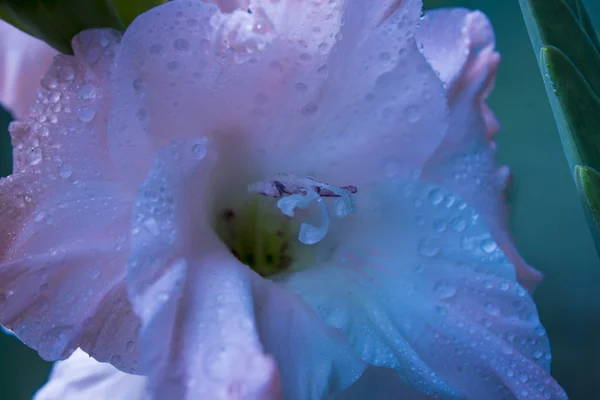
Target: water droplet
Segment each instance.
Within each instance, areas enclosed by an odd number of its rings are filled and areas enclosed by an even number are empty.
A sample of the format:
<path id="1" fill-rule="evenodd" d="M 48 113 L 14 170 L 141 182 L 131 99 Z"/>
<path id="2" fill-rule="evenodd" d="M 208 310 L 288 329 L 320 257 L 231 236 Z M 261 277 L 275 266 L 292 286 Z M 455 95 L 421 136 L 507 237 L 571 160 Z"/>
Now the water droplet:
<path id="1" fill-rule="evenodd" d="M 54 361 L 66 355 L 68 345 L 74 331 L 73 327 L 69 325 L 70 326 L 57 326 L 47 331 L 41 338 L 38 347 L 38 353 L 45 361 Z"/>
<path id="2" fill-rule="evenodd" d="M 192 150 L 193 155 L 198 159 L 202 159 L 206 156 L 207 152 L 206 146 L 207 145 L 198 143 L 193 145 L 191 150 Z"/>
<path id="3" fill-rule="evenodd" d="M 153 218 L 147 218 L 143 223 L 144 226 L 148 232 L 157 237 L 159 233 L 159 229 L 157 221 Z"/>
<path id="4" fill-rule="evenodd" d="M 70 164 L 66 163 L 59 166 L 59 176 L 65 179 L 67 179 L 72 176 L 73 171 L 73 167 Z"/>
<path id="5" fill-rule="evenodd" d="M 434 286 L 433 290 L 440 300 L 441 299 L 445 299 L 450 298 L 456 295 L 457 291 L 456 287 L 448 282 L 442 281 L 438 281 Z"/>
<path id="6" fill-rule="evenodd" d="M 306 92 L 308 88 L 308 87 L 305 83 L 301 82 L 295 84 L 295 88 L 300 92 Z"/>
<path id="7" fill-rule="evenodd" d="M 501 314 L 499 307 L 492 303 L 488 303 L 485 305 L 485 309 L 488 314 L 492 316 L 500 316 Z"/>
<path id="8" fill-rule="evenodd" d="M 126 344 L 126 350 L 129 352 L 134 350 L 135 346 L 135 342 L 131 341 L 128 341 Z"/>
<path id="9" fill-rule="evenodd" d="M 304 116 L 310 116 L 316 113 L 318 109 L 319 108 L 317 103 L 313 101 L 308 103 L 301 109 L 301 114 Z"/>
<path id="10" fill-rule="evenodd" d="M 485 238 L 481 243 L 480 247 L 484 252 L 489 254 L 490 253 L 494 252 L 497 248 L 497 244 L 494 240 L 490 238 Z"/>
<path id="11" fill-rule="evenodd" d="M 38 147 L 29 150 L 26 157 L 28 164 L 32 166 L 38 164 L 42 161 L 43 155 L 42 149 Z"/>
<path id="12" fill-rule="evenodd" d="M 465 218 L 461 217 L 456 217 L 452 219 L 450 223 L 455 232 L 459 232 L 459 233 L 464 231 L 465 230 L 467 226 L 467 222 Z"/>
<path id="13" fill-rule="evenodd" d="M 385 163 L 384 168 L 384 173 L 386 177 L 391 178 L 395 177 L 396 176 L 400 173 L 401 169 L 401 167 L 400 163 L 396 160 L 389 160 Z"/>
<path id="14" fill-rule="evenodd" d="M 440 248 L 437 244 L 436 241 L 429 238 L 422 238 L 418 243 L 418 250 L 419 254 L 423 256 L 428 258 L 432 258 L 436 256 L 440 253 Z"/>
<path id="15" fill-rule="evenodd" d="M 72 67 L 68 65 L 64 65 L 59 68 L 58 75 L 58 79 L 63 82 L 70 81 L 74 79 L 75 75 L 74 71 Z"/>
<path id="16" fill-rule="evenodd" d="M 524 374 L 521 374 L 519 377 L 519 381 L 523 383 L 526 383 L 529 379 L 528 375 Z"/>
<path id="17" fill-rule="evenodd" d="M 97 111 L 91 108 L 80 108 L 78 112 L 78 117 L 80 121 L 84 122 L 88 122 L 92 121 L 95 117 Z"/>
<path id="18" fill-rule="evenodd" d="M 164 46 L 160 44 L 154 44 L 150 46 L 149 49 L 150 54 L 155 55 L 161 55 L 164 50 Z"/>
<path id="19" fill-rule="evenodd" d="M 54 91 L 53 93 L 52 91 L 49 97 L 50 102 L 54 103 L 58 103 L 60 100 L 62 96 L 62 93 L 58 91 Z"/>
<path id="20" fill-rule="evenodd" d="M 91 279 L 95 279 L 99 277 L 100 275 L 100 271 L 98 268 L 94 267 L 90 267 L 88 271 L 88 275 Z"/>
<path id="21" fill-rule="evenodd" d="M 138 78 L 134 80 L 132 84 L 133 87 L 136 92 L 140 92 L 143 91 L 145 84 L 144 86 L 144 82 L 142 78 Z"/>
<path id="22" fill-rule="evenodd" d="M 114 365 L 115 366 L 121 366 L 122 362 L 122 357 L 119 355 L 113 355 L 110 360 L 110 363 Z"/>
<path id="23" fill-rule="evenodd" d="M 137 119 L 141 122 L 142 122 L 146 121 L 148 114 L 146 109 L 142 108 L 141 108 L 137 110 L 136 114 L 135 114 Z"/>
<path id="24" fill-rule="evenodd" d="M 415 123 L 419 121 L 420 120 L 419 109 L 417 106 L 409 106 L 405 108 L 404 113 L 405 118 L 411 123 Z"/>
<path id="25" fill-rule="evenodd" d="M 187 52 L 190 50 L 190 46 L 189 42 L 186 39 L 182 38 L 178 38 L 180 39 L 176 39 L 173 43 L 173 47 L 176 51 L 181 52 Z"/>
<path id="26" fill-rule="evenodd" d="M 440 204 L 443 200 L 444 196 L 441 190 L 436 188 L 437 189 L 432 189 L 428 194 L 428 198 L 430 201 L 432 205 L 436 205 Z"/>
<path id="27" fill-rule="evenodd" d="M 236 363 L 238 363 L 243 353 L 242 349 L 237 346 L 231 344 L 218 345 L 206 351 L 204 358 L 204 362 L 207 374 L 207 375 L 213 379 L 222 380 L 227 379 L 234 367 Z"/>
<path id="28" fill-rule="evenodd" d="M 544 336 L 546 335 L 546 331 L 544 327 L 540 325 L 538 325 L 535 329 L 534 327 L 534 332 L 539 336 Z"/>
<path id="29" fill-rule="evenodd" d="M 89 83 L 84 83 L 79 89 L 77 92 L 77 97 L 80 99 L 85 100 L 95 98 L 96 94 L 96 88 L 93 84 Z"/>
<path id="30" fill-rule="evenodd" d="M 445 221 L 442 219 L 435 219 L 433 223 L 433 227 L 436 232 L 442 233 L 447 230 L 447 225 Z"/>
<path id="31" fill-rule="evenodd" d="M 533 356 L 536 359 L 541 359 L 543 357 L 544 353 L 544 352 L 538 349 L 534 351 Z"/>

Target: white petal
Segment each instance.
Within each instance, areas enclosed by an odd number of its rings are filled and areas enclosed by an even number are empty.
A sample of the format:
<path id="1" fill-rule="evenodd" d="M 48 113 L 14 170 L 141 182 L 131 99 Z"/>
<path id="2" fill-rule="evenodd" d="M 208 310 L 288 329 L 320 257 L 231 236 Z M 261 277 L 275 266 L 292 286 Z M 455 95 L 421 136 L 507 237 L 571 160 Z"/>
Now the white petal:
<path id="1" fill-rule="evenodd" d="M 147 400 L 145 389 L 147 378 L 140 376 L 127 374 L 118 370 L 110 364 L 98 362 L 81 350 L 76 350 L 67 361 L 57 362 L 54 366 L 48 381 L 35 395 L 32 400 L 98 400 L 102 399 L 119 400 Z"/>

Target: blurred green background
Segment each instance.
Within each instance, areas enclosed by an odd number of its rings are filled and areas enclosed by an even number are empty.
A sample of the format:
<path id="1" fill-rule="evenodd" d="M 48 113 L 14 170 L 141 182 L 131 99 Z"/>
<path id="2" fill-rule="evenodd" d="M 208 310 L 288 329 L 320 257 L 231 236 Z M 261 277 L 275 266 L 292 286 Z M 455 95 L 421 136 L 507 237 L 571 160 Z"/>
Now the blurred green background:
<path id="1" fill-rule="evenodd" d="M 535 294 L 541 317 L 549 333 L 553 351 L 553 374 L 566 390 L 572 400 L 593 400 L 600 392 L 600 265 L 562 148 L 532 47 L 526 31 L 517 0 L 425 0 L 426 7 L 455 6 L 481 9 L 489 16 L 495 26 L 499 50 L 503 58 L 495 90 L 489 101 L 503 126 L 497 137 L 501 162 L 510 165 L 514 174 L 514 181 L 509 193 L 512 229 L 520 250 L 528 262 L 544 272 L 546 278 Z M 35 353 L 11 337 L 0 334 L 0 400 L 26 400 L 45 381 L 50 365 L 40 360 Z M 10 143 L 6 130 L 8 114 L 0 112 L 0 175 L 9 174 L 11 164 Z M 583 0 L 593 21 L 600 27 L 600 0 Z"/>

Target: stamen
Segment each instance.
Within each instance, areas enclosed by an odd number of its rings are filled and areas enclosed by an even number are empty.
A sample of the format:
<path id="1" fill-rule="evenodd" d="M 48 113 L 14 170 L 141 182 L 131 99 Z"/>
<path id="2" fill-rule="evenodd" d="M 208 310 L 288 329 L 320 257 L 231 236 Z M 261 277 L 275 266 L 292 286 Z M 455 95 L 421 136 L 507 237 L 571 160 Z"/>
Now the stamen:
<path id="1" fill-rule="evenodd" d="M 299 241 L 304 244 L 311 245 L 320 242 L 327 234 L 329 227 L 330 221 L 328 209 L 325 203 L 312 187 L 306 195 L 300 194 L 291 195 L 280 199 L 277 204 L 282 213 L 291 217 L 295 216 L 294 209 L 297 208 L 306 209 L 312 202 L 316 200 L 322 215 L 322 222 L 319 227 L 306 223 L 302 223 L 298 237 Z"/>
<path id="2" fill-rule="evenodd" d="M 288 174 L 280 174 L 276 179 L 259 182 L 249 186 L 249 191 L 259 193 L 263 195 L 279 199 L 277 205 L 283 214 L 293 217 L 295 208 L 306 209 L 315 200 L 322 214 L 322 223 L 319 227 L 306 223 L 302 223 L 298 237 L 299 241 L 310 246 L 319 242 L 327 235 L 330 223 L 329 210 L 323 198 L 334 197 L 334 212 L 338 218 L 342 218 L 354 211 L 352 195 L 356 193 L 358 189 L 354 186 L 338 187 L 316 181 L 312 178 L 298 178 Z"/>

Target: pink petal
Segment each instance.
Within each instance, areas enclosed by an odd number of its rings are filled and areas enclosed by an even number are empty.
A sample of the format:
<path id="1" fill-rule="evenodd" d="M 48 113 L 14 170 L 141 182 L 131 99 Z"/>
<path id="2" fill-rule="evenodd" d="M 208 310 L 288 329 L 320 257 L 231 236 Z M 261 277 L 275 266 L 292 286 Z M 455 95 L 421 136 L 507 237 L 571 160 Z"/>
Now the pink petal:
<path id="1" fill-rule="evenodd" d="M 550 350 L 547 336 L 538 318 L 533 300 L 517 282 L 514 268 L 491 237 L 478 214 L 460 198 L 437 186 L 418 181 L 404 181 L 392 180 L 368 193 L 357 193 L 356 202 L 362 206 L 354 217 L 337 222 L 331 238 L 332 258 L 286 278 L 285 286 L 304 300 L 329 324 L 342 330 L 358 355 L 371 365 L 395 369 L 398 374 L 412 389 L 436 398 L 455 398 L 482 399 L 511 398 L 522 399 L 539 398 L 566 399 L 566 395 L 550 375 Z"/>
<path id="2" fill-rule="evenodd" d="M 40 80 L 51 63 L 56 51 L 43 42 L 15 28 L 0 19 L 0 103 L 13 112 L 16 118 L 21 118 L 26 115 L 35 100 L 35 96 L 39 86 Z"/>
<path id="3" fill-rule="evenodd" d="M 117 56 L 113 83 L 115 102 L 109 123 L 111 155 L 119 170 L 137 185 L 142 181 L 156 150 L 175 138 L 188 137 L 201 133 L 214 137 L 222 162 L 236 179 L 245 184 L 275 173 L 288 172 L 302 177 L 316 170 L 324 180 L 353 180 L 365 184 L 389 173 L 409 172 L 420 167 L 430 156 L 445 135 L 447 111 L 445 96 L 441 83 L 418 49 L 412 37 L 417 25 L 421 2 L 412 1 L 385 1 L 374 3 L 281 1 L 249 14 L 238 10 L 231 14 L 223 14 L 216 7 L 200 2 L 176 1 L 156 8 L 139 17 L 125 34 Z M 264 26 L 252 34 L 239 27 Z M 134 143 L 137 156 L 135 160 L 128 156 Z M 235 40 L 235 46 L 227 48 L 224 39 Z M 340 29 L 340 17 L 345 22 Z"/>
<path id="4" fill-rule="evenodd" d="M 108 96 L 102 83 L 106 76 L 119 38 L 113 31 L 86 31 L 74 40 L 75 57 L 58 55 L 42 81 L 42 87 L 29 115 L 21 122 L 11 124 L 16 174 L 0 180 L 0 220 L 3 228 L 0 236 L 0 322 L 15 332 L 21 340 L 38 351 L 43 358 L 50 360 L 66 358 L 78 346 L 102 361 L 110 361 L 127 371 L 133 371 L 138 354 L 135 342 L 139 322 L 128 303 L 124 285 L 133 190 L 126 191 L 117 183 L 106 149 L 106 122 L 108 111 Z"/>
<path id="5" fill-rule="evenodd" d="M 143 359 L 143 371 L 150 376 L 152 398 L 163 399 L 207 398 L 211 394 L 226 399 L 280 399 L 284 392 L 287 398 L 319 399 L 330 390 L 347 387 L 361 374 L 365 366 L 356 358 L 337 332 L 327 327 L 305 306 L 272 283 L 263 280 L 246 266 L 240 264 L 211 230 L 205 214 L 206 188 L 216 156 L 214 149 L 204 139 L 189 139 L 175 142 L 160 150 L 148 178 L 139 191 L 135 209 L 133 246 L 128 275 L 129 292 L 136 311 L 144 322 L 140 337 Z M 275 358 L 282 368 L 281 373 L 276 369 Z M 265 354 L 265 348 L 274 355 Z"/>
<path id="6" fill-rule="evenodd" d="M 450 108 L 450 130 L 445 139 L 423 169 L 422 178 L 439 184 L 458 194 L 476 208 L 499 245 L 515 266 L 520 283 L 532 290 L 542 277 L 541 273 L 529 266 L 519 254 L 509 233 L 507 212 L 503 191 L 508 183 L 509 173 L 508 167 L 496 167 L 496 145 L 491 139 L 499 128 L 492 112 L 485 103 L 485 99 L 492 88 L 500 57 L 494 50 L 494 34 L 487 18 L 479 12 L 470 12 L 461 8 L 429 12 L 417 33 L 418 39 L 423 43 L 423 52 L 448 86 L 448 104 Z"/>
<path id="7" fill-rule="evenodd" d="M 302 116 L 301 111 L 324 78 L 317 70 L 323 63 L 318 48 L 319 43 L 327 44 L 333 41 L 329 30 L 338 26 L 336 13 L 326 25 L 323 17 L 331 6 L 298 1 L 264 2 L 266 7 L 256 7 L 251 14 L 241 10 L 227 15 L 211 4 L 193 1 L 176 1 L 153 9 L 138 18 L 125 33 L 117 58 L 113 85 L 116 100 L 109 124 L 112 157 L 122 173 L 131 176 L 137 185 L 142 180 L 153 159 L 156 150 L 175 138 L 195 136 L 198 132 L 223 135 L 221 147 L 228 147 L 227 156 L 234 157 L 243 150 L 245 158 L 273 148 L 280 133 L 269 127 L 272 117 L 278 115 L 287 121 L 286 131 L 302 132 L 314 122 Z M 310 32 L 309 39 L 298 41 L 298 36 L 308 36 L 304 23 L 309 18 L 322 32 Z M 137 157 L 134 161 L 122 155 L 128 152 L 132 143 L 136 144 Z M 261 157 L 254 157 L 252 163 L 260 164 Z M 251 135 L 258 135 L 262 140 L 256 141 Z"/>
<path id="8" fill-rule="evenodd" d="M 145 389 L 147 378 L 123 373 L 109 364 L 97 362 L 83 351 L 79 349 L 73 353 L 69 359 L 55 364 L 50 375 L 49 380 L 34 396 L 32 400 L 85 400 L 100 399 L 123 400 L 147 400 Z"/>

